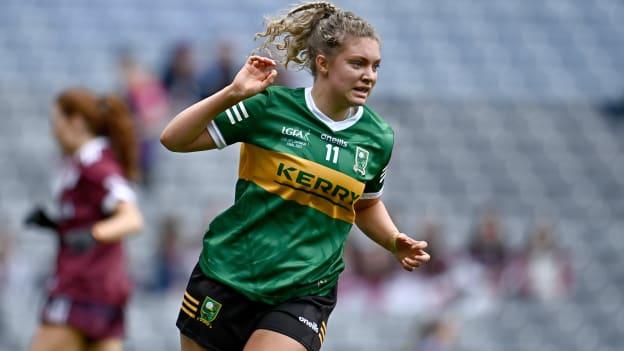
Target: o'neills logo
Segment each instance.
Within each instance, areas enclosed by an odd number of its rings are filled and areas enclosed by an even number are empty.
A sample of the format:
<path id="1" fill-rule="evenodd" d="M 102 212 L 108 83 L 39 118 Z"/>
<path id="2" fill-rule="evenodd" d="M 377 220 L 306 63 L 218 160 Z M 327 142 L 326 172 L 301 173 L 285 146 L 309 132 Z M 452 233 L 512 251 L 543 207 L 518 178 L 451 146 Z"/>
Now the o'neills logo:
<path id="1" fill-rule="evenodd" d="M 320 332 L 318 326 L 316 322 L 312 322 L 305 318 L 306 317 L 299 316 L 299 321 L 304 324 L 310 328 L 316 333 Z"/>
<path id="2" fill-rule="evenodd" d="M 275 182 L 279 184 L 291 187 L 320 197 L 331 202 L 336 205 L 346 209 L 350 209 L 352 204 L 361 196 L 339 184 L 335 184 L 331 181 L 316 175 L 282 163 L 279 163 L 276 174 L 279 178 Z"/>
<path id="3" fill-rule="evenodd" d="M 321 133 L 321 140 L 326 141 L 330 143 L 332 143 L 342 147 L 346 147 L 348 146 L 348 142 L 340 138 L 334 137 L 323 133 L 322 135 Z"/>

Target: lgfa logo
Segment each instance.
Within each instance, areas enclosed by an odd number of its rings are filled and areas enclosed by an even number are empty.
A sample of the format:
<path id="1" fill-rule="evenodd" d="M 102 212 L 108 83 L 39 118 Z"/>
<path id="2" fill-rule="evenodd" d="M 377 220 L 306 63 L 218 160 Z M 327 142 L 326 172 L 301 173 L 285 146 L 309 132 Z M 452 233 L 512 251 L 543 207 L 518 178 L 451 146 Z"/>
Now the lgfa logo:
<path id="1" fill-rule="evenodd" d="M 302 140 L 309 141 L 309 136 L 310 132 L 304 132 L 297 128 L 283 126 L 281 132 L 282 134 L 298 138 Z"/>

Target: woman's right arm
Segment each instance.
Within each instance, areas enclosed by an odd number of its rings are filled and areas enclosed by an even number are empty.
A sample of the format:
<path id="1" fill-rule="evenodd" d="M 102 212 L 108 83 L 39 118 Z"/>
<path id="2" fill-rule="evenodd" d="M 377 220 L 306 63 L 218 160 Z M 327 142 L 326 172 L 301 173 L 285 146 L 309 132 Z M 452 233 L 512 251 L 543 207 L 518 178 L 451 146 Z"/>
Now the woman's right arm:
<path id="1" fill-rule="evenodd" d="M 275 69 L 276 64 L 272 59 L 256 56 L 250 56 L 231 84 L 213 95 L 196 103 L 179 113 L 166 127 L 159 138 L 161 142 L 168 150 L 176 152 L 188 152 L 214 149 L 216 146 L 206 129 L 209 123 L 220 113 L 244 99 L 265 90 L 273 81 L 278 73 Z"/>

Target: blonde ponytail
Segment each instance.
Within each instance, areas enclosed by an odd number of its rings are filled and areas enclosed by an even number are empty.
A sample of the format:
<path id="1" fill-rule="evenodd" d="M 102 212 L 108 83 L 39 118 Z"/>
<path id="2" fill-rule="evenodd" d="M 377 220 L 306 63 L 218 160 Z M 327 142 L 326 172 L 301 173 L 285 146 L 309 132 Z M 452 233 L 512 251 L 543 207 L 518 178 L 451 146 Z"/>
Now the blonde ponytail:
<path id="1" fill-rule="evenodd" d="M 330 56 L 335 55 L 344 43 L 345 37 L 349 36 L 356 37 L 370 37 L 379 40 L 372 26 L 361 18 L 350 12 L 344 11 L 329 2 L 321 1 L 306 3 L 296 6 L 283 15 L 273 18 L 268 18 L 265 31 L 256 34 L 256 38 L 266 38 L 258 50 L 270 50 L 274 48 L 285 56 L 276 59 L 286 67 L 292 62 L 300 68 L 307 68 L 316 76 L 315 58 L 319 54 Z"/>

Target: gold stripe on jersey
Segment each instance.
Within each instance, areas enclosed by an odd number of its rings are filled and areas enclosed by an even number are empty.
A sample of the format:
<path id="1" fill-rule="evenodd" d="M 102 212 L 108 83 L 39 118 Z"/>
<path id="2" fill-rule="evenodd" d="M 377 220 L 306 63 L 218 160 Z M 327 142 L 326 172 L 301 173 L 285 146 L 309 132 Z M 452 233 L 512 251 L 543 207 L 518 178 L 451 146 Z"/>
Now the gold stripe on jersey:
<path id="1" fill-rule="evenodd" d="M 313 208 L 333 218 L 350 223 L 354 223 L 355 215 L 353 205 L 362 195 L 365 183 L 336 170 L 297 156 L 268 150 L 251 144 L 243 143 L 241 149 L 239 172 L 240 178 L 254 183 L 268 192 L 275 194 L 286 200 L 294 201 L 301 205 Z"/>

